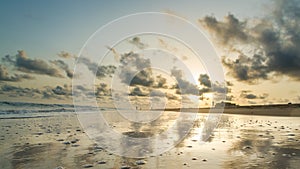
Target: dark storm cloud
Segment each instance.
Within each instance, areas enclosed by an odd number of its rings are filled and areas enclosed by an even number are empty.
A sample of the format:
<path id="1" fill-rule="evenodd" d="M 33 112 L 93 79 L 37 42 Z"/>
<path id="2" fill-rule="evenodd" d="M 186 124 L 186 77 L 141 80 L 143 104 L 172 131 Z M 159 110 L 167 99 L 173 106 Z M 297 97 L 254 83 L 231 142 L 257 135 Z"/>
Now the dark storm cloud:
<path id="1" fill-rule="evenodd" d="M 116 68 L 115 66 L 111 65 L 103 66 L 105 65 L 99 65 L 98 67 L 98 64 L 89 60 L 88 58 L 83 57 L 79 57 L 78 60 L 79 63 L 82 63 L 86 65 L 90 71 L 92 71 L 98 78 L 102 78 L 111 76 L 115 72 Z"/>
<path id="2" fill-rule="evenodd" d="M 274 78 L 274 75 L 286 75 L 296 80 L 300 80 L 300 15 L 300 2 L 297 0 L 278 0 L 274 2 L 274 6 L 271 6 L 272 10 L 269 16 L 261 19 L 250 19 L 243 21 L 241 21 L 231 14 L 226 17 L 224 21 L 218 21 L 214 16 L 208 16 L 198 21 L 213 35 L 213 37 L 218 43 L 228 48 L 228 50 L 235 53 L 238 52 L 240 56 L 236 59 L 223 58 L 223 64 L 229 69 L 229 73 L 238 80 L 252 84 L 257 83 L 258 80 L 263 79 L 269 79 Z M 250 47 L 251 51 L 242 51 L 240 46 Z"/>
<path id="3" fill-rule="evenodd" d="M 147 47 L 147 45 L 141 42 L 140 38 L 139 37 L 135 37 L 130 40 L 128 41 L 138 47 L 140 49 L 145 49 L 143 48 Z"/>
<path id="4" fill-rule="evenodd" d="M 18 51 L 18 52 L 17 56 L 16 54 L 15 67 L 19 68 L 17 69 L 24 72 L 31 73 L 42 74 L 55 77 L 63 77 L 58 69 L 50 65 L 45 61 L 40 59 L 31 59 L 27 57 L 24 51 Z"/>
<path id="5" fill-rule="evenodd" d="M 9 75 L 9 73 L 6 67 L 2 65 L 0 65 L 0 81 L 18 82 L 23 81 L 21 80 L 30 79 L 28 80 L 35 79 L 31 76 L 26 74 L 19 74 Z"/>

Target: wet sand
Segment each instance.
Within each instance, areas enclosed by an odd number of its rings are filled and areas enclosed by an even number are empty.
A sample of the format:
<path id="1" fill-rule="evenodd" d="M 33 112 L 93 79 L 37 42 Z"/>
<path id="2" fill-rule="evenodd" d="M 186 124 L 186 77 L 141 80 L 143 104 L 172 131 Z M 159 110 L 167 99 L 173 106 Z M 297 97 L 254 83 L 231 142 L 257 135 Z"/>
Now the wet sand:
<path id="1" fill-rule="evenodd" d="M 20 118 L 0 118 L 0 168 L 4 169 L 43 168 L 47 168 L 52 169 L 57 168 L 111 168 L 115 169 L 124 168 L 159 168 L 164 169 L 197 168 L 298 168 L 300 165 L 300 117 L 286 117 L 243 115 L 223 115 L 217 128 L 215 128 L 211 136 L 204 142 L 200 142 L 201 134 L 201 127 L 205 121 L 207 115 L 202 113 L 190 133 L 181 143 L 169 151 L 157 156 L 136 159 L 121 157 L 108 152 L 89 139 L 82 129 L 75 114 L 69 113 L 63 113 L 60 115 L 56 115 L 44 117 Z M 130 135 L 137 135 L 125 127 L 116 123 L 115 125 L 116 129 Z M 149 129 L 152 126 L 146 126 L 144 131 L 139 136 L 147 136 L 146 131 L 150 133 L 154 131 Z M 167 116 L 171 121 L 177 118 L 176 112 L 172 112 Z M 167 126 L 161 126 L 161 123 L 152 123 L 153 127 L 159 129 Z"/>

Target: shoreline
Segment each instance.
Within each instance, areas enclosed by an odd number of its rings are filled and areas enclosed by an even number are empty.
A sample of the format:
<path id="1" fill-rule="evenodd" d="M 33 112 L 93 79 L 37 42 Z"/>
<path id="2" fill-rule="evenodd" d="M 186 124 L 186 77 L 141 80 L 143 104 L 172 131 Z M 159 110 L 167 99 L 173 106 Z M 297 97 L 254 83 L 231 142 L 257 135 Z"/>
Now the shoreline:
<path id="1" fill-rule="evenodd" d="M 265 106 L 260 106 L 262 107 L 256 106 L 251 107 L 249 106 L 239 106 L 241 107 L 224 108 L 223 111 L 223 114 L 230 114 L 249 115 L 255 115 L 270 116 L 274 116 L 293 117 L 300 117 L 300 107 L 291 107 L 293 106 L 287 107 Z M 164 109 L 164 111 L 174 111 L 178 112 L 180 111 L 185 112 L 189 112 L 208 113 L 218 113 L 223 109 L 218 108 L 181 108 L 183 109 L 177 108 L 166 108 L 168 109 Z M 160 109 L 156 109 L 154 110 L 161 111 Z"/>

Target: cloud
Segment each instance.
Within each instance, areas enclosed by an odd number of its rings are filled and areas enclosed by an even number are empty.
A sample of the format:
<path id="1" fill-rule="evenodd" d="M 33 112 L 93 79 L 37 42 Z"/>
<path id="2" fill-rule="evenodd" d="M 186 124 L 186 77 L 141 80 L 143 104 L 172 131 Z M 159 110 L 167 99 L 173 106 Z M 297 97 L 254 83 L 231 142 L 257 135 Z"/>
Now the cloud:
<path id="1" fill-rule="evenodd" d="M 230 14 L 225 17 L 224 21 L 218 21 L 214 16 L 208 16 L 199 20 L 200 24 L 207 29 L 217 43 L 228 50 L 231 54 L 236 53 L 239 55 L 237 59 L 223 58 L 223 63 L 227 68 L 230 74 L 238 80 L 250 84 L 255 84 L 262 80 L 272 79 L 279 75 L 284 75 L 296 80 L 300 81 L 300 13 L 299 15 L 300 7 L 299 1 L 295 0 L 277 0 L 271 8 L 273 9 L 266 18 L 262 18 L 248 19 L 244 21 L 239 21 L 234 15 Z"/>
<path id="2" fill-rule="evenodd" d="M 229 69 L 229 74 L 234 77 L 240 81 L 242 81 L 246 82 L 250 84 L 256 84 L 258 79 L 268 79 L 268 73 L 270 72 L 268 66 L 265 65 L 265 57 L 264 57 L 260 55 L 253 55 L 252 58 L 248 57 L 243 54 L 240 54 L 236 60 L 233 60 L 227 59 L 223 57 L 222 61 L 223 65 Z"/>
<path id="3" fill-rule="evenodd" d="M 165 93 L 159 90 L 155 89 L 153 90 L 151 90 L 149 94 L 150 94 L 151 97 L 164 97 L 167 95 Z"/>
<path id="4" fill-rule="evenodd" d="M 64 91 L 64 88 L 60 86 L 56 86 L 56 88 L 52 89 L 52 92 L 57 95 L 66 95 L 67 93 L 65 89 Z"/>
<path id="5" fill-rule="evenodd" d="M 138 54 L 133 52 L 128 52 L 130 53 L 125 53 L 121 55 L 120 64 L 121 62 L 120 70 L 120 74 L 119 76 L 122 82 L 131 86 L 133 86 L 140 85 L 149 87 L 153 85 L 154 83 L 154 78 L 152 72 L 150 59 L 146 59 L 142 57 Z"/>
<path id="6" fill-rule="evenodd" d="M 232 95 L 227 95 L 226 98 L 227 101 L 233 101 L 234 98 L 236 98 Z"/>
<path id="7" fill-rule="evenodd" d="M 130 43 L 135 45 L 136 46 L 140 49 L 143 49 L 147 47 L 148 45 L 145 44 L 141 42 L 140 38 L 139 37 L 135 37 L 130 40 L 129 41 Z"/>
<path id="8" fill-rule="evenodd" d="M 256 99 L 258 97 L 256 95 L 252 94 L 245 94 L 244 98 L 251 99 Z"/>
<path id="9" fill-rule="evenodd" d="M 60 60 L 48 61 L 40 59 L 33 59 L 29 58 L 23 50 L 19 50 L 17 55 L 11 56 L 13 55 L 6 55 L 6 56 L 2 58 L 3 63 L 12 68 L 13 71 L 19 71 L 34 74 L 41 74 L 50 76 L 55 77 L 62 77 L 68 76 L 66 77 L 72 78 L 73 76 L 73 71 L 69 69 L 69 67 L 64 61 Z M 26 75 L 21 76 L 28 79 L 32 76 Z M 65 53 L 62 54 L 66 55 Z M 17 77 L 17 75 L 14 76 Z M 64 75 L 65 72 L 65 76 Z"/>
<path id="10" fill-rule="evenodd" d="M 234 86 L 234 84 L 232 82 L 228 81 L 226 81 L 226 85 L 229 86 Z"/>
<path id="11" fill-rule="evenodd" d="M 15 62 L 12 56 L 10 55 L 5 55 L 1 60 L 5 63 L 14 64 Z"/>
<path id="12" fill-rule="evenodd" d="M 171 70 L 171 76 L 175 77 L 176 80 L 178 84 L 176 86 L 177 90 L 176 93 L 179 94 L 184 94 L 182 95 L 188 94 L 195 95 L 199 95 L 199 91 L 198 87 L 194 84 L 184 79 L 182 70 L 178 69 L 175 67 L 174 66 Z"/>
<path id="13" fill-rule="evenodd" d="M 20 97 L 24 96 L 33 98 L 40 97 L 38 96 L 42 93 L 41 90 L 33 88 L 26 88 L 18 87 L 11 85 L 6 84 L 2 86 L 1 87 L 1 93 L 5 94 L 11 97 Z"/>
<path id="14" fill-rule="evenodd" d="M 70 99 L 71 93 L 70 87 L 66 86 L 68 85 L 52 87 L 48 86 L 43 87 L 39 89 L 37 88 L 18 87 L 13 85 L 11 85 L 5 84 L 0 87 L 0 91 L 2 94 L 2 95 L 10 97 L 26 97 L 34 99 L 49 99 L 62 100 L 66 100 Z"/>
<path id="15" fill-rule="evenodd" d="M 200 84 L 200 85 L 204 86 L 199 90 L 200 95 L 204 94 L 205 93 L 218 93 L 220 94 L 225 93 L 223 94 L 230 92 L 230 89 L 224 84 L 218 82 L 214 82 L 212 83 L 209 76 L 206 74 L 200 74 L 198 80 Z"/>
<path id="16" fill-rule="evenodd" d="M 257 102 L 250 100 L 248 100 L 248 103 L 251 104 L 257 104 Z"/>
<path id="17" fill-rule="evenodd" d="M 63 51 L 62 51 L 56 55 L 58 55 L 58 56 L 65 59 L 76 58 L 76 56 L 71 54 L 71 53 Z"/>
<path id="18" fill-rule="evenodd" d="M 156 76 L 155 80 L 156 84 L 155 83 L 154 87 L 159 88 L 168 88 L 167 83 L 167 79 L 161 76 L 161 75 L 157 75 L 159 76 Z"/>
<path id="19" fill-rule="evenodd" d="M 88 58 L 84 57 L 79 57 L 78 60 L 79 63 L 82 63 L 86 65 L 90 71 L 92 71 L 98 78 L 102 78 L 110 76 L 115 73 L 116 67 L 112 65 L 108 65 L 104 66 L 105 65 L 99 65 L 98 67 L 98 64 L 91 61 Z"/>
<path id="20" fill-rule="evenodd" d="M 68 85 L 60 86 L 59 85 L 55 87 L 47 86 L 46 86 L 41 90 L 42 92 L 42 96 L 43 94 L 42 98 L 45 99 L 54 99 L 63 100 L 67 98 L 72 95 L 72 91 L 70 87 Z"/>
<path id="21" fill-rule="evenodd" d="M 250 91 L 245 91 L 245 90 L 241 92 L 240 97 L 247 99 L 253 100 L 254 99 L 264 99 L 268 97 L 269 95 L 266 93 L 263 94 L 258 96 L 259 95 L 256 95 L 248 92 L 252 92 Z"/>
<path id="22" fill-rule="evenodd" d="M 111 96 L 112 94 L 111 93 L 111 89 L 109 89 L 107 84 L 103 83 L 99 83 L 101 84 L 97 87 L 96 94 L 97 97 L 107 96 Z"/>
<path id="23" fill-rule="evenodd" d="M 0 87 L 0 91 L 3 95 L 11 97 L 29 97 L 35 99 L 52 99 L 63 100 L 70 99 L 70 97 L 72 94 L 72 92 L 69 86 L 68 85 L 52 87 L 50 86 L 45 86 L 41 88 L 35 88 L 19 87 L 12 85 L 5 84 Z"/>
<path id="24" fill-rule="evenodd" d="M 209 76 L 206 74 L 200 74 L 198 81 L 200 82 L 200 84 L 205 86 L 206 87 L 211 87 L 211 82 Z"/>
<path id="25" fill-rule="evenodd" d="M 153 85 L 154 81 L 153 77 L 152 79 L 152 74 L 150 70 L 148 69 L 144 70 L 142 70 L 137 74 L 134 76 L 130 82 L 130 86 L 142 85 L 143 86 L 148 86 L 148 87 Z"/>
<path id="26" fill-rule="evenodd" d="M 120 60 L 120 56 L 118 52 L 113 48 L 108 46 L 106 46 L 106 48 L 113 52 L 114 58 L 116 62 L 119 62 Z"/>
<path id="27" fill-rule="evenodd" d="M 0 65 L 0 81 L 16 82 L 20 82 L 20 81 L 28 79 L 27 80 L 35 79 L 31 76 L 26 74 L 19 74 L 9 75 L 8 71 L 6 67 L 2 65 Z"/>
<path id="28" fill-rule="evenodd" d="M 266 99 L 269 95 L 270 94 L 264 93 L 258 97 L 261 99 Z"/>
<path id="29" fill-rule="evenodd" d="M 149 94 L 144 91 L 140 89 L 141 88 L 137 86 L 135 87 L 131 90 L 131 91 L 129 95 L 132 96 L 149 96 L 147 95 Z"/>
<path id="30" fill-rule="evenodd" d="M 215 17 L 211 16 L 207 16 L 202 19 L 199 19 L 200 24 L 209 31 L 218 42 L 219 43 L 223 45 L 226 44 L 231 44 L 242 41 L 243 42 L 247 41 L 249 37 L 246 31 L 246 22 L 242 22 L 237 19 L 234 15 L 230 14 L 226 16 L 225 15 L 223 23 L 222 21 L 218 21 Z"/>
<path id="31" fill-rule="evenodd" d="M 166 93 L 166 96 L 168 100 L 179 100 L 178 96 L 175 95 L 170 93 Z"/>
<path id="32" fill-rule="evenodd" d="M 18 69 L 18 70 L 29 73 L 43 74 L 54 77 L 64 77 L 60 74 L 59 70 L 54 67 L 50 65 L 45 61 L 40 59 L 31 59 L 26 56 L 25 51 L 21 51 L 23 50 L 17 52 L 19 53 L 16 56 L 15 65 Z"/>
<path id="33" fill-rule="evenodd" d="M 73 71 L 69 69 L 69 67 L 64 61 L 60 60 L 56 60 L 52 61 L 49 61 L 59 67 L 63 70 L 65 71 L 67 77 L 72 78 L 73 76 Z"/>
<path id="34" fill-rule="evenodd" d="M 143 70 L 143 69 L 151 67 L 151 64 L 150 59 L 146 59 L 142 57 L 138 54 L 133 52 L 128 52 L 130 53 L 125 53 L 121 55 L 121 57 L 120 61 L 123 66 L 131 66 L 136 67 L 137 70 Z"/>

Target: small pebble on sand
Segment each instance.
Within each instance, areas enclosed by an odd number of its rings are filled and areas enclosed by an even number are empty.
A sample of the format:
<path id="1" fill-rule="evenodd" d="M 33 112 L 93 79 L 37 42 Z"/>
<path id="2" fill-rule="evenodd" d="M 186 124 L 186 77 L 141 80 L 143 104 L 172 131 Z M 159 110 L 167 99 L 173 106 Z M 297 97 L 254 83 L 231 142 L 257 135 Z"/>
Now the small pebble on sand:
<path id="1" fill-rule="evenodd" d="M 137 160 L 135 163 L 138 165 L 142 165 L 146 164 L 146 161 L 142 160 Z"/>
<path id="2" fill-rule="evenodd" d="M 77 144 L 72 144 L 72 147 L 79 147 L 81 145 Z"/>
<path id="3" fill-rule="evenodd" d="M 66 145 L 72 144 L 68 141 L 64 142 L 62 143 Z"/>
<path id="4" fill-rule="evenodd" d="M 90 168 L 94 166 L 91 164 L 86 164 L 81 167 L 86 168 Z"/>
<path id="5" fill-rule="evenodd" d="M 69 141 L 73 144 L 77 142 L 77 139 L 73 140 Z"/>
<path id="6" fill-rule="evenodd" d="M 252 149 L 252 147 L 250 146 L 247 146 L 243 147 L 243 149 Z"/>
<path id="7" fill-rule="evenodd" d="M 106 164 L 106 162 L 104 161 L 98 161 L 98 164 Z"/>

